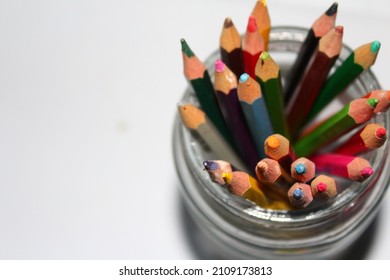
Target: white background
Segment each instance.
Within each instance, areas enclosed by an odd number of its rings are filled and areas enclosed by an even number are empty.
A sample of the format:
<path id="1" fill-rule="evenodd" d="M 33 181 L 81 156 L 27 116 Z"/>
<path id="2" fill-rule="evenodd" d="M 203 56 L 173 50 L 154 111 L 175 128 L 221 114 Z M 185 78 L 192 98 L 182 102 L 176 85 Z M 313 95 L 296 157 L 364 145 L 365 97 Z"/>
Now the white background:
<path id="1" fill-rule="evenodd" d="M 202 61 L 217 47 L 224 17 L 231 16 L 240 32 L 244 31 L 249 14 L 256 0 L 212 0 L 193 1 L 176 0 L 123 1 L 113 0 L 25 1 L 0 1 L 0 259 L 189 259 L 198 258 L 192 252 L 182 229 L 178 191 L 179 185 L 172 160 L 171 135 L 176 106 L 187 84 L 182 73 L 182 62 L 179 39 L 184 37 Z M 344 25 L 344 41 L 353 48 L 376 39 L 383 43 L 377 62 L 372 68 L 383 88 L 390 89 L 388 65 L 390 58 L 390 38 L 388 32 L 390 21 L 388 2 L 384 0 L 340 0 L 337 24 Z M 331 5 L 332 1 L 292 1 L 268 0 L 272 25 L 293 25 L 307 27 Z M 370 259 L 390 259 L 390 195 L 386 194 L 374 242 L 366 257 Z"/>

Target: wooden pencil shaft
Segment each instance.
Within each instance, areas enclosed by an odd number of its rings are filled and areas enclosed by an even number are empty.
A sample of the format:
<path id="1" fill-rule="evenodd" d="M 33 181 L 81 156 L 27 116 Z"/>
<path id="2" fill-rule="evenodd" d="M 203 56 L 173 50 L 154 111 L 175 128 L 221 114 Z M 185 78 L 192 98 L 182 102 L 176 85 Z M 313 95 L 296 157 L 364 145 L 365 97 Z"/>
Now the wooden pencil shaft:
<path id="1" fill-rule="evenodd" d="M 373 111 L 376 105 L 372 106 L 367 99 L 355 99 L 345 106 L 338 112 L 323 122 L 306 135 L 297 140 L 294 144 L 295 151 L 298 156 L 305 157 L 312 154 L 325 145 L 336 139 L 338 137 L 349 131 L 358 125 L 367 121 L 372 117 Z M 372 102 L 374 99 L 371 99 Z"/>
<path id="2" fill-rule="evenodd" d="M 310 160 L 306 158 L 302 157 L 296 160 L 291 164 L 291 168 L 290 173 L 291 171 L 291 177 L 296 181 L 300 182 L 305 183 L 309 181 L 315 177 L 315 164 Z"/>
<path id="3" fill-rule="evenodd" d="M 257 24 L 259 34 L 260 34 L 264 41 L 264 49 L 268 51 L 269 39 L 270 35 L 271 23 L 268 9 L 266 0 L 258 0 L 255 5 L 251 13 L 251 14 L 256 20 L 256 26 Z"/>
<path id="4" fill-rule="evenodd" d="M 321 200 L 328 200 L 336 196 L 337 194 L 337 188 L 336 181 L 331 177 L 324 175 L 318 175 L 311 183 L 311 190 L 314 198 Z"/>

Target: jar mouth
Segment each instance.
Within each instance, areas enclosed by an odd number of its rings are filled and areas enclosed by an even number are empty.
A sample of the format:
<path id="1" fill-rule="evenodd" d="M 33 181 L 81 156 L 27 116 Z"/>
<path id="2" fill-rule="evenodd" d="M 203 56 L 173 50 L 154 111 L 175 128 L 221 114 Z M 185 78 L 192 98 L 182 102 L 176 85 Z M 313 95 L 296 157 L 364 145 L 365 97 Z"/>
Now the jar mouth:
<path id="1" fill-rule="evenodd" d="M 174 149 L 176 158 L 178 151 L 182 154 L 195 179 L 208 195 L 210 199 L 229 212 L 246 220 L 256 222 L 263 220 L 282 224 L 294 222 L 293 226 L 297 226 L 308 221 L 323 221 L 328 218 L 332 218 L 342 213 L 350 212 L 352 214 L 362 208 L 368 213 L 376 210 L 390 182 L 389 169 L 389 145 L 386 144 L 376 150 L 360 155 L 369 161 L 374 171 L 373 175 L 364 182 L 354 182 L 335 177 L 339 192 L 337 196 L 324 204 L 312 206 L 306 209 L 288 211 L 265 209 L 261 208 L 242 198 L 230 194 L 225 188 L 210 181 L 207 172 L 203 171 L 202 161 L 207 160 L 219 159 L 198 139 L 187 130 L 180 122 L 176 122 L 178 136 L 181 140 L 182 147 L 180 151 Z M 307 34 L 308 29 L 290 26 L 278 26 L 271 29 L 269 47 L 269 52 L 276 62 L 280 64 L 282 78 L 288 70 L 288 63 L 279 63 L 278 57 L 292 60 L 298 51 Z M 333 112 L 352 99 L 362 97 L 365 93 L 381 88 L 375 76 L 371 70 L 365 70 L 329 107 L 329 112 Z M 382 125 L 389 131 L 390 117 L 388 113 L 376 114 L 371 121 Z M 206 59 L 205 63 L 212 77 L 214 61 L 219 57 L 219 50 L 217 50 Z M 344 44 L 341 53 L 334 67 L 338 67 L 348 56 L 353 50 Z M 188 86 L 182 99 L 197 105 L 197 100 L 192 90 Z M 344 140 L 343 136 L 340 141 Z"/>

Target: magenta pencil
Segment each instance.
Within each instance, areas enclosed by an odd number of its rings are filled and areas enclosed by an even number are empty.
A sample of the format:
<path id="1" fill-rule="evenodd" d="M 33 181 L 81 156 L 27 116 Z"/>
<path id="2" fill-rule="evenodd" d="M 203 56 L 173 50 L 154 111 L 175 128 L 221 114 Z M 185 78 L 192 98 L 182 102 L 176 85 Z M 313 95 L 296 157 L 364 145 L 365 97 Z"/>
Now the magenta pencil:
<path id="1" fill-rule="evenodd" d="M 322 172 L 359 182 L 363 182 L 373 174 L 373 170 L 370 164 L 366 159 L 359 157 L 344 155 L 327 153 L 317 155 L 310 158 L 315 164 L 317 172 Z"/>
<path id="2" fill-rule="evenodd" d="M 386 142 L 387 136 L 387 131 L 382 125 L 374 123 L 370 123 L 363 128 L 358 131 L 354 134 L 348 140 L 344 142 L 332 152 L 338 154 L 351 155 L 355 155 L 367 152 L 378 148 L 382 146 Z"/>

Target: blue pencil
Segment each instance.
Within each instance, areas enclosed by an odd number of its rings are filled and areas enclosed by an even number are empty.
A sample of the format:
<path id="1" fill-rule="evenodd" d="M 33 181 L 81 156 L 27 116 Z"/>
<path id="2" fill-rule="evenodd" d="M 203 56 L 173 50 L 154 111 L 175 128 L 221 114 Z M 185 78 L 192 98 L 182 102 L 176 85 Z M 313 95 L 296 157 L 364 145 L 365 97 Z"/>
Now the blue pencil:
<path id="1" fill-rule="evenodd" d="M 264 143 L 268 136 L 272 135 L 273 131 L 272 126 L 264 99 L 262 95 L 260 86 L 257 81 L 252 78 L 246 73 L 245 73 L 240 76 L 237 90 L 238 92 L 238 98 L 251 134 L 255 144 L 256 149 L 260 158 L 265 158 L 266 156 L 264 149 Z"/>

